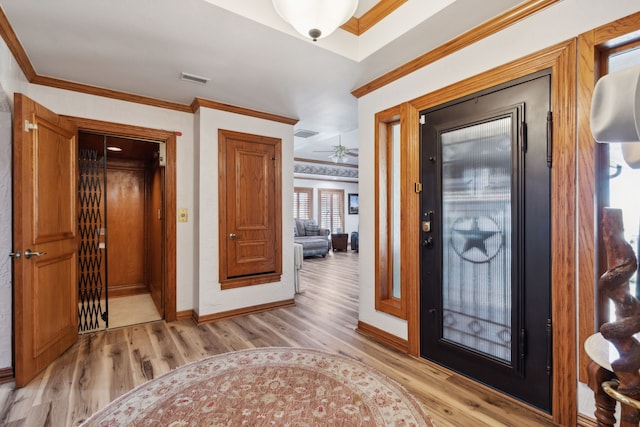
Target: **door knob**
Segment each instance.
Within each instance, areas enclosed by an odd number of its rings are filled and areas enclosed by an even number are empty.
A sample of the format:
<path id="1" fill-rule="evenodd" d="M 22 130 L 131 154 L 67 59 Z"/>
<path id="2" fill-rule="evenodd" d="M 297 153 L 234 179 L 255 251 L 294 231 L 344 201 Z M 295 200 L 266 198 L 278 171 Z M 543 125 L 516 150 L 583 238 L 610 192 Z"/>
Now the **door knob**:
<path id="1" fill-rule="evenodd" d="M 34 256 L 38 257 L 46 254 L 46 252 L 32 251 L 29 249 L 28 249 L 24 251 L 24 256 L 27 260 L 28 259 L 32 256 Z"/>
<path id="2" fill-rule="evenodd" d="M 229 233 L 229 237 L 231 240 L 235 240 L 237 236 L 236 235 L 235 233 L 231 233 L 230 235 Z"/>

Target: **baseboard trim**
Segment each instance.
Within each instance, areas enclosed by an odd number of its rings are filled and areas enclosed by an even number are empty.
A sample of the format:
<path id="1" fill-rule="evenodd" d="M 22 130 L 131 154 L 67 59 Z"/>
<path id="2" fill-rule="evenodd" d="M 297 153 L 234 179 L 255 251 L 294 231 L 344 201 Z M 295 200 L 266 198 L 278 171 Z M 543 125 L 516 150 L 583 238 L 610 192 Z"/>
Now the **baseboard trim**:
<path id="1" fill-rule="evenodd" d="M 287 300 L 279 301 L 252 306 L 218 313 L 209 314 L 201 316 L 194 310 L 192 318 L 198 325 L 232 318 L 261 312 L 279 308 L 289 307 L 295 305 L 295 299 L 289 299 Z"/>
<path id="2" fill-rule="evenodd" d="M 149 288 L 146 284 L 142 283 L 138 283 L 134 284 L 129 284 L 109 287 L 108 292 L 110 298 L 113 298 L 129 296 L 148 293 L 150 292 Z"/>
<path id="3" fill-rule="evenodd" d="M 361 334 L 401 352 L 408 353 L 408 341 L 400 338 L 385 331 L 359 320 L 356 331 Z"/>
<path id="4" fill-rule="evenodd" d="M 577 417 L 577 426 L 580 427 L 597 427 L 597 421 L 593 418 L 587 416 L 583 414 L 579 413 Z"/>
<path id="5" fill-rule="evenodd" d="M 14 381 L 14 373 L 13 368 L 9 367 L 7 368 L 1 368 L 0 371 L 0 384 L 2 384 Z"/>
<path id="6" fill-rule="evenodd" d="M 192 310 L 183 310 L 185 311 L 180 311 L 176 312 L 176 319 L 177 321 L 193 319 L 194 315 Z"/>

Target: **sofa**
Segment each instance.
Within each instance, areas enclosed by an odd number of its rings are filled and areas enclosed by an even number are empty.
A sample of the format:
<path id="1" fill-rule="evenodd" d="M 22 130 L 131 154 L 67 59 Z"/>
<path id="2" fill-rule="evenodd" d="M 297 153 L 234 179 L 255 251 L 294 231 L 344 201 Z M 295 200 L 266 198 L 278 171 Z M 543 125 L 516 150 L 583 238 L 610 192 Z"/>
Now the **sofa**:
<path id="1" fill-rule="evenodd" d="M 302 244 L 303 252 L 303 257 L 320 256 L 325 257 L 331 248 L 330 231 L 329 229 L 321 228 L 318 226 L 315 220 L 305 220 L 296 218 L 294 221 L 294 243 Z"/>

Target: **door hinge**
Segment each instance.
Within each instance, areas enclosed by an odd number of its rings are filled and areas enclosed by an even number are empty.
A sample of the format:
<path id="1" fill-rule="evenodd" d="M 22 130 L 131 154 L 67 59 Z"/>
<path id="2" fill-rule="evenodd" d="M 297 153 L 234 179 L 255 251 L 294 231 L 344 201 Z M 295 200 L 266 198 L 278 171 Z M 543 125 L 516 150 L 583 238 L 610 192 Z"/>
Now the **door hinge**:
<path id="1" fill-rule="evenodd" d="M 415 183 L 414 186 L 414 190 L 416 193 L 420 193 L 422 190 L 422 183 Z"/>
<path id="2" fill-rule="evenodd" d="M 426 123 L 426 117 L 425 115 L 421 115 L 419 121 L 419 122 L 421 125 L 425 125 Z"/>
<path id="3" fill-rule="evenodd" d="M 547 138 L 546 155 L 546 159 L 548 167 L 551 168 L 552 166 L 553 142 L 553 118 L 552 113 L 550 110 L 547 114 Z"/>
<path id="4" fill-rule="evenodd" d="M 546 366 L 547 374 L 550 375 L 552 374 L 552 365 L 553 353 L 552 330 L 552 322 L 550 318 L 547 321 L 546 329 L 547 337 L 547 358 Z"/>
<path id="5" fill-rule="evenodd" d="M 526 338 L 526 333 L 525 329 L 521 329 L 519 338 L 520 340 L 520 359 L 524 361 L 526 354 L 525 346 Z"/>
<path id="6" fill-rule="evenodd" d="M 31 130 L 37 130 L 38 128 L 37 124 L 33 124 L 28 121 L 30 120 L 25 120 L 24 126 L 25 132 L 29 132 Z"/>
<path id="7" fill-rule="evenodd" d="M 520 127 L 522 145 L 521 146 L 523 154 L 527 152 L 528 139 L 527 138 L 528 134 L 527 129 L 527 123 L 523 121 L 521 124 L 521 129 Z"/>

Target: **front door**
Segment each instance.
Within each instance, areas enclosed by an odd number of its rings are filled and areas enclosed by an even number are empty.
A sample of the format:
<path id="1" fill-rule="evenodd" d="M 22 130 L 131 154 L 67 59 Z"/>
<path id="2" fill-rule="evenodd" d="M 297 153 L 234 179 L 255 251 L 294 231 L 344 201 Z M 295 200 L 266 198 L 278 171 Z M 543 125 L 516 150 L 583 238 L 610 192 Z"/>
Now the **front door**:
<path id="1" fill-rule="evenodd" d="M 77 212 L 76 208 L 77 152 L 77 130 L 71 123 L 21 94 L 16 94 L 14 102 L 14 137 L 13 154 L 14 184 L 13 195 L 14 217 L 13 221 L 14 277 L 15 372 L 16 386 L 22 387 L 77 340 L 78 328 L 77 284 Z"/>
<path id="2" fill-rule="evenodd" d="M 422 112 L 421 143 L 424 190 L 422 194 L 421 325 L 421 355 L 544 410 L 551 411 L 550 274 L 550 136 L 547 132 L 550 118 L 550 74 L 543 72 Z"/>

